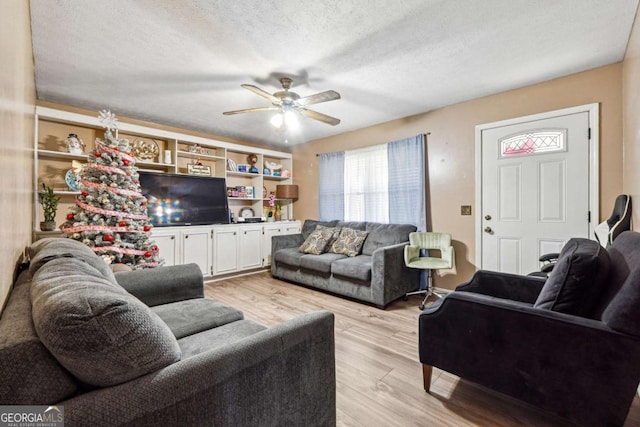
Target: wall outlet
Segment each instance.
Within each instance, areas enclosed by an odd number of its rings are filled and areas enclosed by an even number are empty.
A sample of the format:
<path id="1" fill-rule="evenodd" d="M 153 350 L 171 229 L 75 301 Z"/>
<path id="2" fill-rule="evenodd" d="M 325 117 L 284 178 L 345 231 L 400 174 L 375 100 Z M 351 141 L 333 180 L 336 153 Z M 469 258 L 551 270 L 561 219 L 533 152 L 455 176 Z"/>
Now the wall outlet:
<path id="1" fill-rule="evenodd" d="M 461 215 L 465 216 L 465 215 L 469 216 L 472 215 L 472 209 L 471 205 L 462 205 L 461 208 Z"/>

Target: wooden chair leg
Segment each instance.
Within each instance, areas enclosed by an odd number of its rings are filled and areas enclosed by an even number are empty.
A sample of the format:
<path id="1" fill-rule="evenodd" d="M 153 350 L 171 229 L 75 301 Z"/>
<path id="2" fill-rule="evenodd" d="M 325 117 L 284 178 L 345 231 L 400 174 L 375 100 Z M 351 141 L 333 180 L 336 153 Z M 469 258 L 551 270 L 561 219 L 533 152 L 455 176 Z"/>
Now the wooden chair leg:
<path id="1" fill-rule="evenodd" d="M 424 364 L 423 365 L 423 385 L 424 389 L 426 392 L 430 392 L 431 379 L 432 375 L 432 366 Z"/>

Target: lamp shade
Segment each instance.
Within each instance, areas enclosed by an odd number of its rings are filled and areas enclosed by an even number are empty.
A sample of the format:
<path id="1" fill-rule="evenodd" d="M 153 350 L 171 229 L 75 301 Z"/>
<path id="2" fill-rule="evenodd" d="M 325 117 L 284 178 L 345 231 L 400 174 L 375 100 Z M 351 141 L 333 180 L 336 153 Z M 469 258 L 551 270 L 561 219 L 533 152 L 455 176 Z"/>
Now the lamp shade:
<path id="1" fill-rule="evenodd" d="M 281 199 L 290 199 L 294 200 L 298 199 L 298 185 L 276 185 L 276 198 Z"/>

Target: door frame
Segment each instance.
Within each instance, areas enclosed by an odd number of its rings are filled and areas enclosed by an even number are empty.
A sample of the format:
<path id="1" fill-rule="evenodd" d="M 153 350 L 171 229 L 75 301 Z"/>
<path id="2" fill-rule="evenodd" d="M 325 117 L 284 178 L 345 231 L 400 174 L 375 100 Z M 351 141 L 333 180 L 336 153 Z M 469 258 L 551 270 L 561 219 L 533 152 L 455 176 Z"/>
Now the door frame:
<path id="1" fill-rule="evenodd" d="M 481 124 L 475 126 L 475 204 L 476 208 L 475 221 L 475 262 L 476 270 L 482 269 L 482 243 L 483 239 L 482 224 L 483 207 L 482 202 L 482 135 L 483 131 L 494 128 L 551 118 L 559 116 L 587 112 L 590 130 L 589 149 L 589 210 L 591 215 L 588 227 L 589 238 L 592 239 L 593 229 L 600 222 L 599 209 L 599 102 L 572 107 L 488 123 Z"/>

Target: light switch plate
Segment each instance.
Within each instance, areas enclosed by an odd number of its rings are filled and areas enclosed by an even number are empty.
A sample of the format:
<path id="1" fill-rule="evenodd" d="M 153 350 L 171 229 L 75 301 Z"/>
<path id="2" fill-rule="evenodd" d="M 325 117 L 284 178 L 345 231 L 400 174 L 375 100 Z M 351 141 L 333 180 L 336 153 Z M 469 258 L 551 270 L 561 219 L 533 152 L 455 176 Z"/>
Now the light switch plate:
<path id="1" fill-rule="evenodd" d="M 472 215 L 472 209 L 471 205 L 462 205 L 461 208 L 461 215 L 468 215 L 466 216 Z"/>

